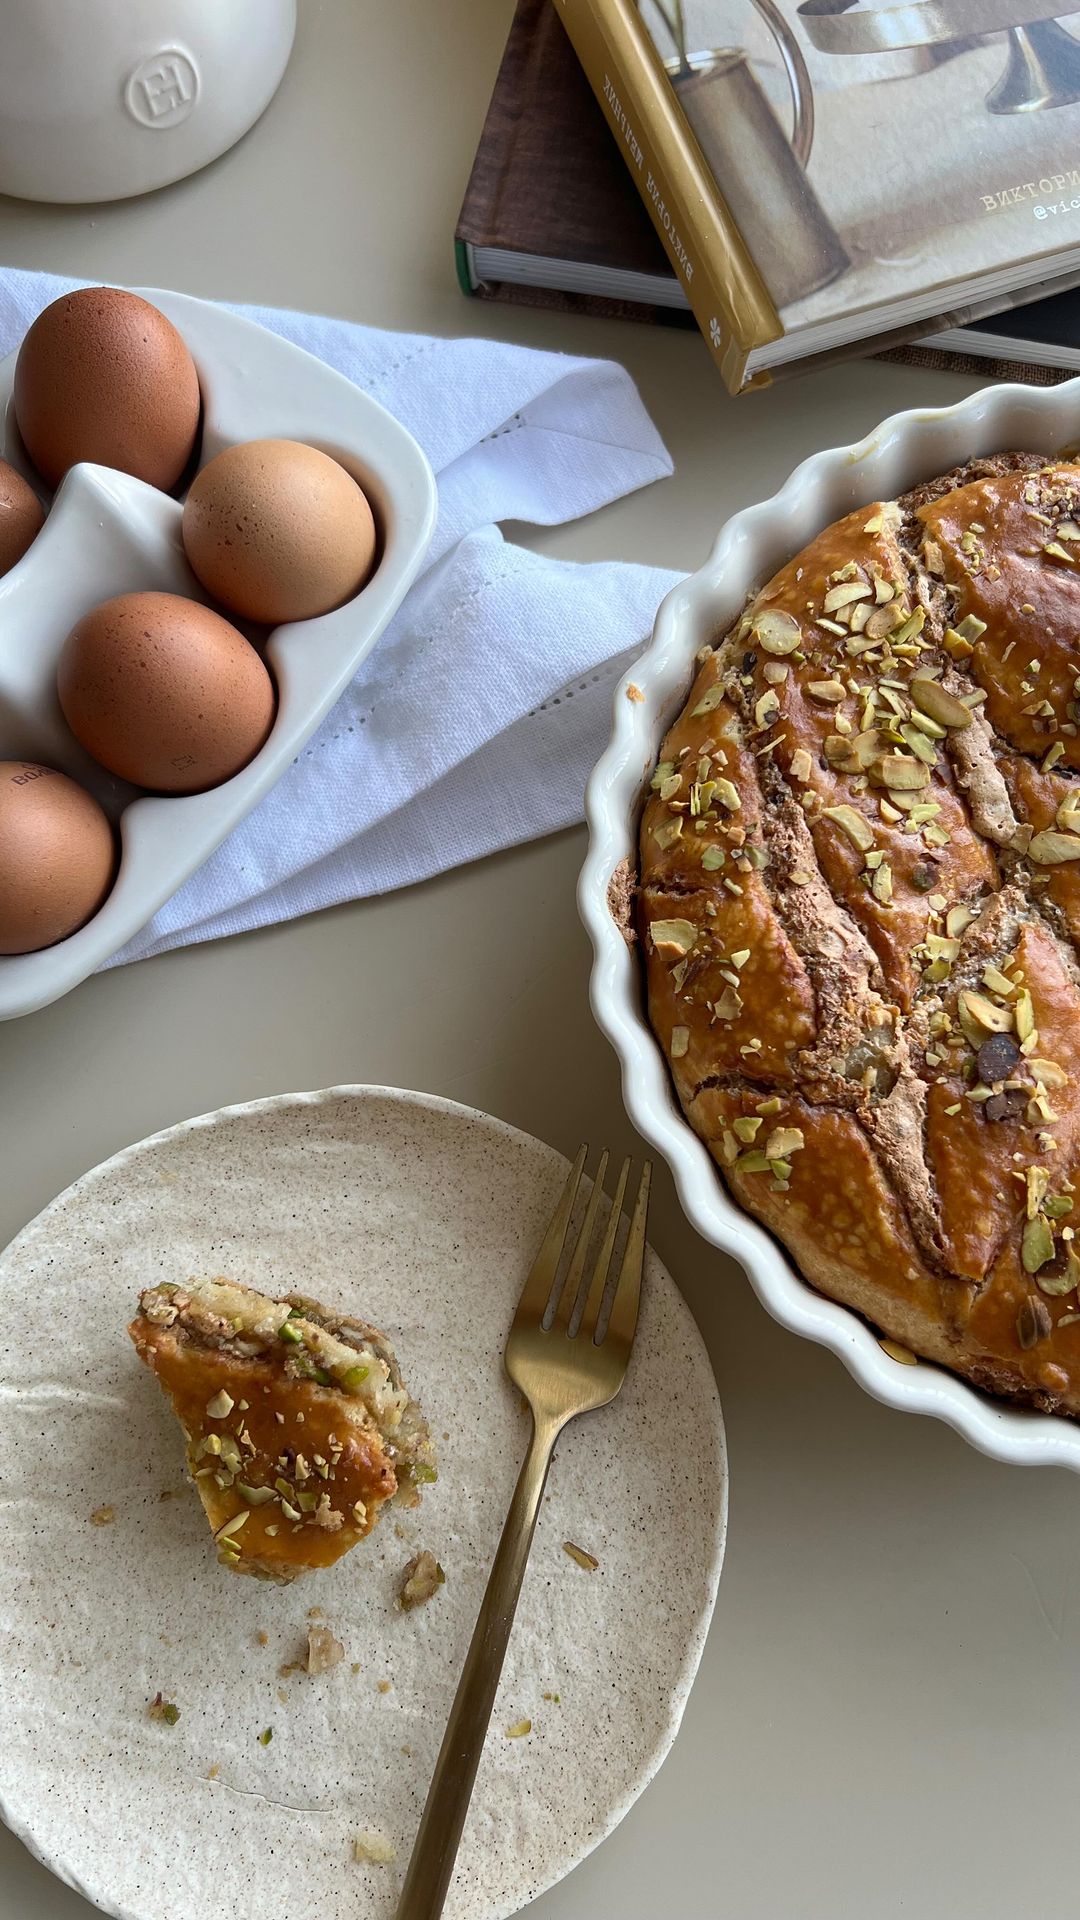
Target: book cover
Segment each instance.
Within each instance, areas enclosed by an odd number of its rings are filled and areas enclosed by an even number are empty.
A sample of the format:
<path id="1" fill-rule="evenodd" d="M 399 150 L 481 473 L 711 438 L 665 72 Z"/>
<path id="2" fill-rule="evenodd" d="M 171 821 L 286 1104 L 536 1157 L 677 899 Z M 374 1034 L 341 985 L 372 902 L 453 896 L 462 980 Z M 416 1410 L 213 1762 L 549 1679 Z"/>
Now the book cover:
<path id="1" fill-rule="evenodd" d="M 519 0 L 454 235 L 463 290 L 483 296 L 494 290 L 470 269 L 477 252 L 514 252 L 582 267 L 675 280 L 664 248 L 640 199 L 635 193 L 588 82 L 549 0 Z M 499 278 L 497 297 L 652 321 L 658 310 L 649 302 L 600 298 L 531 281 L 527 289 Z"/>
<path id="2" fill-rule="evenodd" d="M 612 130 L 725 375 L 734 389 L 797 359 L 878 345 L 999 311 L 1029 287 L 1033 296 L 1080 280 L 1080 42 L 1033 0 L 915 0 L 903 6 L 856 0 L 555 0 Z"/>

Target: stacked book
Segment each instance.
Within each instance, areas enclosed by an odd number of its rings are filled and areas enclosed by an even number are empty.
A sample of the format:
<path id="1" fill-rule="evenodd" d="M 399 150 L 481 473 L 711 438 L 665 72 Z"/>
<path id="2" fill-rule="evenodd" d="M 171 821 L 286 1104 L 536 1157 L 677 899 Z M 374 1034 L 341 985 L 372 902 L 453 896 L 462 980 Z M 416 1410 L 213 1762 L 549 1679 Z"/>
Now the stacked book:
<path id="1" fill-rule="evenodd" d="M 905 7 L 833 0 L 520 0 L 456 233 L 459 278 L 469 293 L 679 324 L 697 322 L 732 392 L 852 353 L 883 352 L 1036 380 L 1054 380 L 1080 367 L 1080 205 L 1080 43 L 1055 21 L 1025 22 L 1033 0 L 917 0 Z"/>

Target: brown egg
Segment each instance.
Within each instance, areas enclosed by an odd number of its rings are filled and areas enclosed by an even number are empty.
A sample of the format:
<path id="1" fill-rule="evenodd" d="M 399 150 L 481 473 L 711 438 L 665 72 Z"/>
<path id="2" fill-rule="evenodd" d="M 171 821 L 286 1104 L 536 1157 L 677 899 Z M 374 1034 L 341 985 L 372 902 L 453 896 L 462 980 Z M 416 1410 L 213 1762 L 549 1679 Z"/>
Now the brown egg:
<path id="1" fill-rule="evenodd" d="M 69 467 L 81 460 L 121 469 L 166 492 L 176 485 L 192 455 L 199 423 L 200 391 L 195 366 L 184 340 L 163 313 L 136 295 L 107 286 L 78 290 L 58 298 L 34 321 L 19 350 L 14 379 L 15 420 L 30 458 L 49 486 L 56 486 Z"/>
<path id="2" fill-rule="evenodd" d="M 182 530 L 188 560 L 207 591 L 237 615 L 270 625 L 313 617 L 337 607 L 357 593 L 371 571 L 376 549 L 376 530 L 371 508 L 361 488 L 338 462 L 313 447 L 289 440 L 265 439 L 229 447 L 210 461 L 193 480 L 184 508 Z"/>
<path id="3" fill-rule="evenodd" d="M 191 600 L 163 592 L 128 593 L 101 603 L 80 620 L 66 640 L 60 658 L 57 684 L 61 706 L 72 732 L 88 752 L 114 774 L 137 785 L 162 793 L 191 794 L 216 786 L 242 769 L 264 743 L 274 719 L 275 691 L 268 670 L 251 644 L 219 614 Z"/>
<path id="4" fill-rule="evenodd" d="M 0 577 L 8 572 L 26 552 L 44 523 L 44 515 L 38 499 L 22 475 L 7 463 L 0 459 Z"/>
<path id="5" fill-rule="evenodd" d="M 117 851 L 111 824 L 96 800 L 75 782 L 56 770 L 30 762 L 0 761 L 0 956 L 27 953 L 55 944 L 77 930 L 100 908 L 113 883 Z"/>

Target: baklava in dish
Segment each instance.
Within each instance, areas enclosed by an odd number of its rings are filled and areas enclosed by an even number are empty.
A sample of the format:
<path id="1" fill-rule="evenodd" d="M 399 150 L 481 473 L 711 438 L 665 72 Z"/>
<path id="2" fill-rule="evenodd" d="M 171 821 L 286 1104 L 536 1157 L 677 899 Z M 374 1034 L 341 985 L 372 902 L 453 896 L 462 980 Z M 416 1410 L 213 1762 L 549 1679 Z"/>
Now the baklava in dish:
<path id="1" fill-rule="evenodd" d="M 1062 1413 L 1080 1413 L 1080 1256 L 1075 1238 L 1080 1105 L 1080 467 L 1011 453 L 974 463 L 897 500 L 865 504 L 828 528 L 762 587 L 732 629 L 703 657 L 685 708 L 665 739 L 642 816 L 636 908 L 651 1018 L 683 1106 L 739 1201 L 773 1231 L 817 1289 L 861 1312 L 900 1351 L 933 1359 L 997 1394 Z"/>
<path id="2" fill-rule="evenodd" d="M 383 1334 L 362 1321 L 342 1316 L 294 1293 L 279 1301 L 226 1278 L 154 1286 L 144 1292 L 129 1331 L 138 1352 L 168 1395 L 185 1435 L 188 1465 L 203 1503 L 221 1561 L 234 1570 L 284 1580 L 336 1561 L 370 1532 L 388 1500 L 416 1503 L 421 1485 L 436 1478 L 433 1447 L 426 1423 L 403 1383 L 395 1356 Z"/>

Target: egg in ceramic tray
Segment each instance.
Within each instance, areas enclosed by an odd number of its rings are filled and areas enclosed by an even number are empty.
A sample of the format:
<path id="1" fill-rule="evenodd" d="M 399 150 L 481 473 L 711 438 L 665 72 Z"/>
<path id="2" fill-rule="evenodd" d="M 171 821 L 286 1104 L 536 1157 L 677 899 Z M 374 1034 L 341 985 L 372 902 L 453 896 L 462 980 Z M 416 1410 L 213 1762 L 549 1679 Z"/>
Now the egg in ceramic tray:
<path id="1" fill-rule="evenodd" d="M 289 767 L 382 632 L 419 570 L 435 523 L 435 483 L 423 453 L 401 425 L 334 370 L 255 324 L 186 296 L 98 289 L 63 297 L 30 334 L 24 359 L 0 362 L 0 762 L 13 769 L 0 867 L 0 1019 L 47 1004 L 95 970 L 133 936 Z M 59 412 L 50 399 L 65 363 L 80 370 Z M 147 336 L 142 384 L 129 367 Z M 124 399 L 112 412 L 102 399 L 113 387 Z M 81 413 L 76 399 L 99 379 Z"/>

